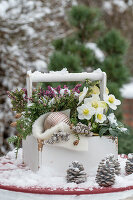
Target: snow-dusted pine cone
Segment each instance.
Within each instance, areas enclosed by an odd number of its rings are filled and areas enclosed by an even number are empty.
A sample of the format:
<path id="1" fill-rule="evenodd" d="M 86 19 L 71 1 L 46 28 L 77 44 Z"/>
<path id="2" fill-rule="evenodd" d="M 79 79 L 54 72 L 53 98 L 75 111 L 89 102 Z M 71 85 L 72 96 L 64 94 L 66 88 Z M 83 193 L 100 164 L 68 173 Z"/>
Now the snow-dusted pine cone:
<path id="1" fill-rule="evenodd" d="M 87 135 L 87 136 L 92 134 L 91 130 L 90 132 L 91 128 L 91 124 L 90 122 L 88 126 L 84 124 L 83 125 L 80 121 L 77 125 L 72 127 L 73 132 L 77 134 L 83 134 Z"/>
<path id="2" fill-rule="evenodd" d="M 70 138 L 70 133 L 65 132 L 61 132 L 61 131 L 57 133 L 55 133 L 53 134 L 50 139 L 46 140 L 45 143 L 46 144 L 53 144 L 58 143 L 62 141 L 68 141 Z"/>
<path id="3" fill-rule="evenodd" d="M 128 154 L 128 158 L 126 162 L 125 170 L 127 174 L 132 174 L 133 172 L 133 152 L 132 154 Z"/>
<path id="4" fill-rule="evenodd" d="M 108 155 L 110 156 L 106 157 L 106 160 L 109 160 L 110 163 L 112 163 L 115 170 L 115 174 L 118 175 L 120 175 L 121 171 L 120 164 L 118 160 L 119 159 L 115 159 L 114 155 Z"/>
<path id="5" fill-rule="evenodd" d="M 100 186 L 104 187 L 108 187 L 113 185 L 115 181 L 115 170 L 112 163 L 109 162 L 109 160 L 102 160 L 99 165 L 96 176 L 96 181 Z"/>
<path id="6" fill-rule="evenodd" d="M 73 161 L 71 165 L 69 167 L 67 171 L 67 174 L 66 179 L 68 183 L 73 182 L 78 184 L 81 183 L 85 182 L 87 180 L 87 176 L 84 170 L 84 168 L 82 164 L 77 161 Z"/>

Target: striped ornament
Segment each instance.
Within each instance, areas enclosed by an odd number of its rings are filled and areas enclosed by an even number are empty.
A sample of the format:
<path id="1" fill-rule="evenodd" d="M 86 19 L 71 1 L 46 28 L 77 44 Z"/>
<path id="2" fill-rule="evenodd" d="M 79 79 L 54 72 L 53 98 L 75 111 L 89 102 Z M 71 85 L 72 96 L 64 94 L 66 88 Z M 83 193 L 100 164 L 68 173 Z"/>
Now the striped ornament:
<path id="1" fill-rule="evenodd" d="M 49 114 L 47 118 L 45 119 L 44 124 L 44 130 L 51 129 L 49 128 L 53 127 L 61 122 L 65 122 L 66 124 L 70 125 L 70 120 L 68 116 L 60 112 L 54 112 L 50 114 Z"/>

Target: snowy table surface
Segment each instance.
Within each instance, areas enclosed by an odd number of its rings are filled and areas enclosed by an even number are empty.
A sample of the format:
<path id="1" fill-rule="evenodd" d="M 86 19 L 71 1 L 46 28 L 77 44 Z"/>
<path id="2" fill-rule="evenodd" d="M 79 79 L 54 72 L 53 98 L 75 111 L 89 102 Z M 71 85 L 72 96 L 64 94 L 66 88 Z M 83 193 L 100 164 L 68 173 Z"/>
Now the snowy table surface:
<path id="1" fill-rule="evenodd" d="M 0 200 L 124 200 L 129 197 L 132 197 L 133 200 L 133 190 L 121 192 L 114 193 L 102 194 L 84 195 L 77 195 L 79 196 L 73 195 L 55 195 L 33 194 L 25 193 L 15 192 L 4 190 L 0 190 Z"/>
<path id="2" fill-rule="evenodd" d="M 111 189 L 111 193 L 101 194 L 96 193 L 109 192 L 109 187 L 107 189 L 108 191 L 104 191 L 100 192 L 98 191 L 105 190 L 105 188 L 100 188 L 96 182 L 94 177 L 88 177 L 87 182 L 79 184 L 71 183 L 66 183 L 65 177 L 54 177 L 54 171 L 48 168 L 41 168 L 37 173 L 33 172 L 26 166 L 22 165 L 22 149 L 19 150 L 17 161 L 15 158 L 15 151 L 10 152 L 5 156 L 0 158 L 0 200 L 8 200 L 13 199 L 17 200 L 23 199 L 27 200 L 28 199 L 33 199 L 37 197 L 38 200 L 41 199 L 46 200 L 52 199 L 56 200 L 65 199 L 69 200 L 70 199 L 97 200 L 104 200 L 108 198 L 108 200 L 119 200 L 123 199 L 127 197 L 133 196 L 133 190 L 122 192 L 118 191 L 124 191 L 120 189 L 123 188 L 127 191 L 127 186 L 129 190 L 133 188 L 133 174 L 127 176 L 125 173 L 125 165 L 126 159 L 124 156 L 122 157 L 119 156 L 119 160 L 121 167 L 121 175 L 115 177 L 115 183 Z M 63 192 L 62 191 L 63 196 L 61 195 L 54 195 L 58 188 L 61 188 Z M 29 193 L 24 193 L 24 190 L 28 192 L 30 191 L 27 189 L 32 189 L 32 194 Z M 50 187 L 50 192 L 44 192 L 42 191 Z M 13 192 L 14 189 L 10 189 L 7 187 L 13 187 L 18 188 L 14 190 L 18 192 Z M 72 195 L 64 195 L 70 191 Z M 81 194 L 83 195 L 77 196 L 74 194 Z M 85 196 L 85 190 L 88 191 Z M 56 194 L 62 194 L 57 192 L 56 192 Z M 19 187 L 22 190 L 18 190 Z M 115 193 L 117 189 L 118 193 Z M 44 195 L 48 193 L 50 195 Z M 36 192 L 38 190 L 39 188 L 39 192 Z M 38 193 L 34 195 L 33 193 Z M 73 192 L 75 189 L 75 193 Z M 113 192 L 112 194 L 112 190 L 114 190 Z M 7 191 L 9 190 L 13 191 Z M 97 190 L 97 192 L 94 191 Z"/>

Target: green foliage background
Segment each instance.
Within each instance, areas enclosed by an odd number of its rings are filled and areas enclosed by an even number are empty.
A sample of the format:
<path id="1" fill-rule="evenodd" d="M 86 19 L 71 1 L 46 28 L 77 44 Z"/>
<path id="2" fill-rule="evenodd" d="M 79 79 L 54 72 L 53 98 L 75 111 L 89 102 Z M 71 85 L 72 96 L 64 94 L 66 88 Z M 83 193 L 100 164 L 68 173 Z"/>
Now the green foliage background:
<path id="1" fill-rule="evenodd" d="M 53 46 L 55 50 L 51 56 L 48 67 L 49 70 L 60 70 L 65 67 L 67 68 L 69 72 L 80 72 L 85 71 L 87 67 L 91 67 L 93 70 L 99 68 L 107 73 L 108 82 L 108 86 L 110 93 L 114 94 L 117 98 L 121 100 L 122 98 L 120 93 L 120 89 L 123 84 L 127 82 L 130 76 L 130 73 L 128 69 L 125 65 L 125 57 L 128 46 L 128 42 L 121 34 L 118 30 L 112 28 L 109 32 L 101 18 L 102 16 L 100 11 L 98 8 L 88 7 L 84 5 L 79 5 L 77 6 L 73 6 L 68 14 L 68 21 L 73 30 L 73 32 L 70 36 L 60 39 L 53 41 Z M 133 152 L 132 144 L 131 142 L 133 139 L 132 135 L 120 137 L 119 142 L 119 153 L 126 153 Z M 100 61 L 96 56 L 93 50 L 90 49 L 85 45 L 89 42 L 96 43 L 99 48 L 104 52 L 105 57 L 104 61 Z M 119 109 L 116 114 L 119 119 L 122 119 L 121 109 Z"/>

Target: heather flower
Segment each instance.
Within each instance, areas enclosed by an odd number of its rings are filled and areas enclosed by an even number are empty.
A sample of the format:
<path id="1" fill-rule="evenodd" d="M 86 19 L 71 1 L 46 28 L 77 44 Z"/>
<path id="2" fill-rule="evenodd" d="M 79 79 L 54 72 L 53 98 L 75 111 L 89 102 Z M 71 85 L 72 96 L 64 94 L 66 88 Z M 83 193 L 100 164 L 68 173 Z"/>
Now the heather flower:
<path id="1" fill-rule="evenodd" d="M 59 85 L 54 89 L 59 93 L 61 89 L 61 86 Z"/>
<path id="2" fill-rule="evenodd" d="M 78 84 L 73 88 L 73 92 L 74 91 L 78 93 L 80 93 L 79 87 L 80 89 L 81 85 L 82 84 Z"/>
<path id="3" fill-rule="evenodd" d="M 64 94 L 69 94 L 70 96 L 70 90 L 67 88 L 63 89 L 62 90 L 61 88 L 60 93 L 62 97 Z"/>

